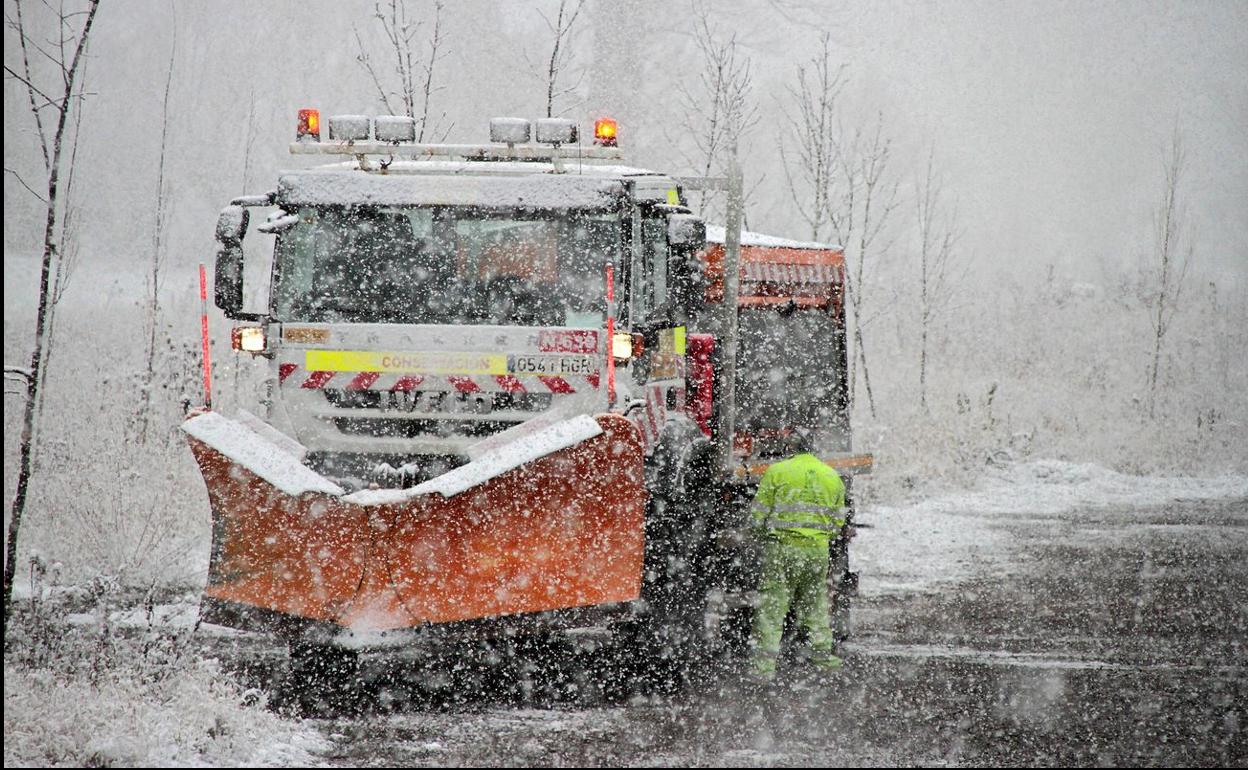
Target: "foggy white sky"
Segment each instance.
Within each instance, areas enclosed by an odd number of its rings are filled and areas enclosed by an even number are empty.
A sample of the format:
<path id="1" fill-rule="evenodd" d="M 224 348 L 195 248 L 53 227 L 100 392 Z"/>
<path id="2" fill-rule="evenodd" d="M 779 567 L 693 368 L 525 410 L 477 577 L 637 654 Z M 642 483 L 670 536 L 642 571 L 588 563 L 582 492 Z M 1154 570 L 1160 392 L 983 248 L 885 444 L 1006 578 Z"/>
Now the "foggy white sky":
<path id="1" fill-rule="evenodd" d="M 773 27 L 742 24 L 755 51 L 793 50 L 794 30 L 806 25 L 828 28 L 868 97 L 863 100 L 883 110 L 903 144 L 934 144 L 948 180 L 962 199 L 969 239 L 982 259 L 1065 260 L 1072 266 L 1092 258 L 1125 258 L 1148 244 L 1147 220 L 1159 194 L 1160 152 L 1177 121 L 1191 149 L 1190 192 L 1208 267 L 1242 273 L 1248 265 L 1248 38 L 1248 3 L 1118 3 L 1056 2 L 910 3 L 885 8 L 874 5 L 779 2 L 788 23 Z M 784 57 L 771 55 L 767 71 L 778 87 L 791 69 Z M 812 10 L 824 5 L 843 6 L 841 11 Z"/>
<path id="2" fill-rule="evenodd" d="M 1248 283 L 1248 25 L 1248 2 L 1157 3 L 1016 2 L 867 4 L 776 1 L 710 4 L 722 31 L 736 30 L 755 63 L 755 96 L 765 118 L 755 131 L 744 161 L 758 185 L 750 226 L 783 235 L 802 235 L 788 204 L 775 145 L 783 133 L 778 117 L 796 66 L 814 53 L 820 29 L 832 31 L 836 54 L 848 65 L 847 120 L 881 111 L 898 147 L 897 172 L 910 182 L 927 147 L 933 145 L 948 187 L 957 195 L 977 271 L 1055 264 L 1095 281 L 1132 263 L 1149 246 L 1151 210 L 1160 194 L 1162 148 L 1177 122 L 1192 154 L 1187 191 L 1199 233 L 1197 268 L 1223 281 Z M 161 97 L 176 23 L 170 154 L 173 265 L 189 266 L 210 256 L 214 213 L 243 188 L 247 115 L 255 110 L 249 191 L 269 189 L 276 169 L 294 164 L 286 152 L 298 106 L 318 106 L 325 112 L 379 112 L 370 84 L 356 62 L 352 24 L 381 48 L 365 2 L 192 3 L 135 0 L 106 3 L 100 12 L 87 73 L 92 97 L 86 106 L 80 178 L 84 249 L 96 262 L 118 266 L 144 261 L 150 237 Z M 638 162 L 680 172 L 678 86 L 693 86 L 690 4 L 636 0 L 594 1 L 577 38 L 576 68 L 588 68 L 580 91 L 560 104 L 567 115 L 590 120 L 590 108 L 616 94 L 624 143 Z M 531 3 L 451 2 L 443 84 L 433 111 L 446 111 L 454 140 L 481 140 L 487 117 L 500 114 L 539 115 L 544 88 L 525 62 L 543 56 L 544 28 Z M 5 166 L 37 179 L 39 164 L 21 89 L 5 80 Z M 30 253 L 42 231 L 33 199 L 5 173 L 5 252 Z M 6 31 L 6 61 L 13 56 L 12 35 Z"/>

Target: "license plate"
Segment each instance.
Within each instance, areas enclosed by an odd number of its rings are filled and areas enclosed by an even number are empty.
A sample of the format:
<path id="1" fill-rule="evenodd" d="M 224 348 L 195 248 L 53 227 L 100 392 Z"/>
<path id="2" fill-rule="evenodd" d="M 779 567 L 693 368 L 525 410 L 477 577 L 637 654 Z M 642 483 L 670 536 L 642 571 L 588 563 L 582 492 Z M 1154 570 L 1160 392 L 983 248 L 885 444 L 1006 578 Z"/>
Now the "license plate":
<path id="1" fill-rule="evenodd" d="M 597 356 L 580 355 L 564 356 L 540 355 L 510 355 L 508 359 L 508 372 L 518 374 L 527 374 L 565 376 L 590 375 L 598 371 L 599 363 Z"/>
<path id="2" fill-rule="evenodd" d="M 379 408 L 384 411 L 419 412 L 437 412 L 442 410 L 449 394 L 441 391 L 379 391 Z"/>

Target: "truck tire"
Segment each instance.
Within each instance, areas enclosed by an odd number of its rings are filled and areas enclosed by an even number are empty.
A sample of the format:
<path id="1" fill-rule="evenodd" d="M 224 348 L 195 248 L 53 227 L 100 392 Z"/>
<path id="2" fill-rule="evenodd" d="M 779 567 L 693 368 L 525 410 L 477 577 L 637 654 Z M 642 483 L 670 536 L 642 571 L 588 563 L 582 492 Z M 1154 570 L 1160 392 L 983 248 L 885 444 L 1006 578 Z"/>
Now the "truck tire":
<path id="1" fill-rule="evenodd" d="M 278 689 L 277 698 L 279 708 L 293 711 L 301 716 L 322 716 L 358 712 L 362 705 L 362 692 L 358 652 L 335 645 L 295 639 L 289 641 L 287 669 Z"/>
<path id="2" fill-rule="evenodd" d="M 640 666 L 636 673 L 644 690 L 673 692 L 698 677 L 708 649 L 705 617 L 709 593 L 713 586 L 710 568 L 713 490 L 707 488 L 713 480 L 711 445 L 692 421 L 675 419 L 670 420 L 650 465 L 648 485 L 651 492 L 646 513 L 645 536 L 646 543 L 641 594 L 643 610 L 624 627 L 621 636 L 625 646 L 631 646 Z"/>
<path id="3" fill-rule="evenodd" d="M 831 543 L 828 581 L 832 630 L 838 645 L 847 640 L 852 632 L 851 603 L 857 593 L 858 585 L 858 573 L 850 571 L 849 548 L 851 539 L 843 532 Z M 846 529 L 853 525 L 855 510 L 852 493 L 852 479 L 846 479 Z"/>
<path id="4" fill-rule="evenodd" d="M 839 537 L 831 542 L 828 581 L 830 617 L 833 634 L 838 644 L 846 640 L 851 631 L 850 609 L 852 594 L 856 589 L 857 575 L 848 571 L 848 539 Z"/>

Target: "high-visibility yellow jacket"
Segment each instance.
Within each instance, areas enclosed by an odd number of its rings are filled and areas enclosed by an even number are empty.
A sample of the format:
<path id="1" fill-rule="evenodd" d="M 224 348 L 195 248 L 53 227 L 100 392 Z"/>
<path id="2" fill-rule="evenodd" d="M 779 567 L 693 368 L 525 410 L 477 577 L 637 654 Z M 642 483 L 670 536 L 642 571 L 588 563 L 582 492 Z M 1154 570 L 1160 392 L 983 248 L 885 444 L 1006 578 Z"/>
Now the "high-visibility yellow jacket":
<path id="1" fill-rule="evenodd" d="M 796 537 L 817 542 L 835 537 L 846 524 L 843 511 L 845 503 L 845 486 L 835 470 L 811 454 L 803 453 L 770 466 L 761 481 L 751 510 L 756 528 L 775 533 L 786 541 Z"/>

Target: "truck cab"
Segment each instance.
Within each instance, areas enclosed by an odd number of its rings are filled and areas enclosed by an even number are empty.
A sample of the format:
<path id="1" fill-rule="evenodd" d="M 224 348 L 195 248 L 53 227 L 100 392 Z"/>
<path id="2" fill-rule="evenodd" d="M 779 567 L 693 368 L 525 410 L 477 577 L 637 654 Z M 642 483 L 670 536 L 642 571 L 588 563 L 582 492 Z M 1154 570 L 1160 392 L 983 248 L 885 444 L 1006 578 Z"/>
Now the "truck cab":
<path id="1" fill-rule="evenodd" d="M 448 159 L 393 160 L 385 163 L 349 162 L 283 173 L 274 192 L 235 200 L 223 213 L 217 273 L 217 303 L 229 316 L 258 324 L 235 334 L 240 346 L 269 360 L 268 419 L 306 447 L 309 466 L 351 485 L 413 485 L 467 461 L 475 444 L 547 413 L 591 413 L 646 398 L 646 386 L 663 380 L 684 381 L 683 365 L 657 370 L 645 352 L 647 337 L 657 349 L 659 329 L 679 326 L 687 316 L 694 259 L 704 242 L 696 227 L 678 243 L 669 237 L 675 217 L 689 218 L 680 184 L 671 177 L 641 169 L 566 159 L 567 147 L 517 160 L 514 146 L 451 146 Z M 247 314 L 241 306 L 241 240 L 247 207 L 276 207 L 259 230 L 274 236 L 269 297 L 263 313 Z M 683 386 L 663 395 L 663 414 L 683 412 Z M 328 145 L 304 140 L 292 146 L 297 154 Z"/>

